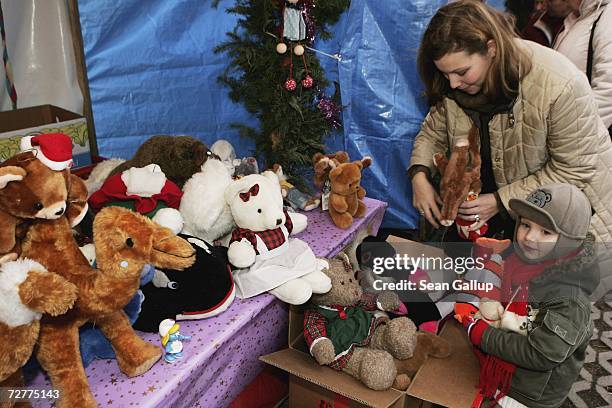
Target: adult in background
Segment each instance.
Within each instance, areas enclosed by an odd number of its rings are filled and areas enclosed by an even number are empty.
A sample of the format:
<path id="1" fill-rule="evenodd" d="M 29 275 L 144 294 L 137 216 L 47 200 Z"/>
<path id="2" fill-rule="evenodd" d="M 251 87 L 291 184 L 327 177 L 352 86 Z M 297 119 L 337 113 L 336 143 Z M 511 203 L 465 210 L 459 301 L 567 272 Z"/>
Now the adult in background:
<path id="1" fill-rule="evenodd" d="M 572 10 L 567 0 L 545 0 L 543 10 L 535 11 L 531 19 L 521 32 L 522 38 L 536 42 L 547 47 L 551 47 L 558 34 L 563 28 L 563 20 Z"/>
<path id="2" fill-rule="evenodd" d="M 572 11 L 564 20 L 564 28 L 555 41 L 553 48 L 566 56 L 583 72 L 587 75 L 597 102 L 599 114 L 612 138 L 612 0 L 566 0 Z"/>
<path id="3" fill-rule="evenodd" d="M 501 13 L 478 1 L 463 0 L 447 4 L 436 13 L 425 32 L 419 49 L 418 66 L 430 108 L 415 141 L 408 173 L 412 183 L 414 207 L 437 229 L 440 221 L 439 196 L 430 181 L 434 171 L 433 154 L 446 151 L 459 139 L 467 137 L 473 122 L 480 129 L 480 141 L 482 192 L 476 200 L 462 203 L 458 217 L 474 222 L 472 229 L 479 229 L 485 222 L 489 223 L 489 236 L 503 228 L 506 236 L 510 236 L 514 224 L 508 220 L 509 199 L 524 198 L 539 186 L 552 183 L 566 182 L 575 185 L 587 195 L 594 211 L 589 228 L 601 243 L 612 244 L 612 144 L 607 131 L 597 113 L 597 107 L 586 77 L 568 60 L 554 51 L 535 43 L 516 38 L 509 22 Z"/>

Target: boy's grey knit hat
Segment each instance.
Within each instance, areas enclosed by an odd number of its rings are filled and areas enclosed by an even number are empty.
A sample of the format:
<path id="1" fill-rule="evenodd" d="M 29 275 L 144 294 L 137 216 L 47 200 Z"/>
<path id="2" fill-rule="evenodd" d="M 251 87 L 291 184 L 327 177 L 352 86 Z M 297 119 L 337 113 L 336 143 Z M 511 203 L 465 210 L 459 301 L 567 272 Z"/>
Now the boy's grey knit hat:
<path id="1" fill-rule="evenodd" d="M 584 240 L 589 230 L 591 215 L 591 206 L 589 201 L 582 191 L 575 186 L 567 183 L 557 183 L 543 186 L 534 191 L 525 199 L 509 199 L 509 207 L 518 215 L 533 221 L 550 230 L 554 231 L 567 238 L 579 240 Z"/>

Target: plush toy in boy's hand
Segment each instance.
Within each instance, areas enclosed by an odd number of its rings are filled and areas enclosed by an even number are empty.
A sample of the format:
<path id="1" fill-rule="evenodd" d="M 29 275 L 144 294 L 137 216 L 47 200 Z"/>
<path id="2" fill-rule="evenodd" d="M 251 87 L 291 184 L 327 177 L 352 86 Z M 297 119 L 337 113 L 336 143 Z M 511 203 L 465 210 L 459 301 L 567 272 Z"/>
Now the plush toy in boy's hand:
<path id="1" fill-rule="evenodd" d="M 240 269 L 233 271 L 238 297 L 247 298 L 268 291 L 289 304 L 303 304 L 309 299 L 312 293 L 325 293 L 330 289 L 331 281 L 321 270 L 326 266 L 326 262 L 317 260 L 309 245 L 300 240 L 288 236 L 305 230 L 307 223 L 306 215 L 295 213 L 289 214 L 283 207 L 283 201 L 277 176 L 268 170 L 261 175 L 250 175 L 233 182 L 225 193 L 225 198 L 230 208 L 237 227 L 233 232 L 228 251 L 228 258 L 231 264 Z"/>
<path id="2" fill-rule="evenodd" d="M 395 380 L 397 373 L 393 358 L 404 359 L 412 357 L 416 343 L 416 327 L 410 319 L 402 317 L 391 320 L 371 312 L 380 311 L 394 311 L 399 309 L 401 302 L 394 292 L 381 292 L 378 296 L 371 294 L 364 294 L 356 279 L 347 255 L 329 260 L 329 268 L 324 270 L 332 282 L 332 288 L 327 294 L 313 295 L 310 306 L 304 314 L 304 335 L 311 354 L 319 363 L 350 374 L 370 388 L 377 390 L 389 389 Z"/>

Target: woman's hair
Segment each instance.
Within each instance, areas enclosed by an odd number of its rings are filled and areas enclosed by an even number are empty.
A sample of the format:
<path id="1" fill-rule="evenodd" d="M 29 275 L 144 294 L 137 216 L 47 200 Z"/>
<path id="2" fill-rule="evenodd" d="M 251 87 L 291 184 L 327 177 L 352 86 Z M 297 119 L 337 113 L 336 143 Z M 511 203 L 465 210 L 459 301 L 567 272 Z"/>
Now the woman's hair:
<path id="1" fill-rule="evenodd" d="M 450 90 L 449 82 L 433 63 L 449 53 L 465 51 L 469 55 L 476 53 L 486 56 L 488 49 L 488 41 L 493 40 L 496 45 L 496 54 L 492 60 L 483 85 L 483 93 L 494 98 L 504 96 L 510 100 L 518 93 L 519 73 L 526 75 L 532 67 L 529 58 L 519 47 L 515 39 L 516 35 L 511 22 L 502 14 L 480 1 L 472 0 L 461 0 L 446 5 L 438 10 L 430 22 L 425 32 L 419 49 L 418 60 L 418 70 L 425 87 L 425 93 L 431 106 L 439 103 Z"/>

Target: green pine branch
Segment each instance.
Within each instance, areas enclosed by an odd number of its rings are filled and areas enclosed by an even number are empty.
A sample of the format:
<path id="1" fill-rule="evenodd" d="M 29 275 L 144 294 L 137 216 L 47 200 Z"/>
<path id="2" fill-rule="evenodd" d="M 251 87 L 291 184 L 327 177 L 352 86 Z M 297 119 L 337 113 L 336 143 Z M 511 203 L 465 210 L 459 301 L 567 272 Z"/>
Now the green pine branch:
<path id="1" fill-rule="evenodd" d="M 237 26 L 233 32 L 227 33 L 228 40 L 216 48 L 214 52 L 227 54 L 230 62 L 223 75 L 218 80 L 230 88 L 229 96 L 235 102 L 242 102 L 246 109 L 259 120 L 261 126 L 257 129 L 234 123 L 241 136 L 255 140 L 255 154 L 264 158 L 267 166 L 277 163 L 282 165 L 285 173 L 300 184 L 300 177 L 306 167 L 311 168 L 311 155 L 324 149 L 323 140 L 333 130 L 315 105 L 318 89 L 326 89 L 328 82 L 315 53 L 306 52 L 306 60 L 309 75 L 313 78 L 315 87 L 305 88 L 300 84 L 307 72 L 302 58 L 292 55 L 293 77 L 298 84 L 294 91 L 286 91 L 284 84 L 290 75 L 290 49 L 283 56 L 276 52 L 277 38 L 281 16 L 279 0 L 236 0 L 236 4 L 226 11 L 240 16 Z M 328 38 L 332 35 L 329 30 L 349 4 L 350 0 L 319 0 L 312 11 L 316 22 L 316 35 L 322 38 Z"/>

